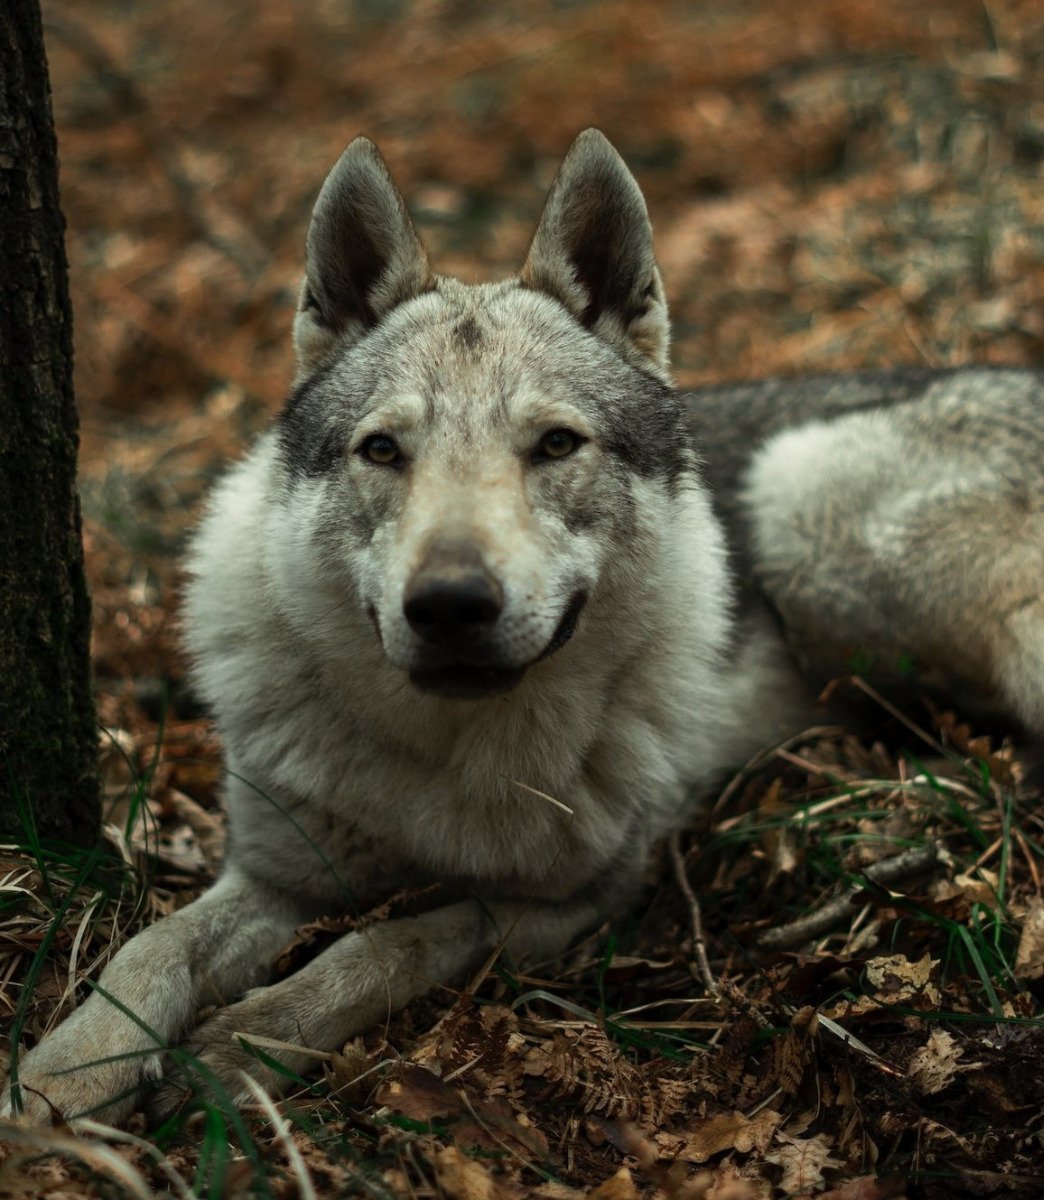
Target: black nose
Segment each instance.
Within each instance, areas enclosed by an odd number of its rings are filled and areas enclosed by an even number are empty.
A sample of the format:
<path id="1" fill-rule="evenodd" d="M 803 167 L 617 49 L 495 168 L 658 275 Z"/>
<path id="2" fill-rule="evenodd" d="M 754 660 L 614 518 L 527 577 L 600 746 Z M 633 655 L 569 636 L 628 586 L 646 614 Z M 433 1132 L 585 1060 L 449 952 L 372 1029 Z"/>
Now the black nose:
<path id="1" fill-rule="evenodd" d="M 496 622 L 503 608 L 503 593 L 498 581 L 485 570 L 472 565 L 449 561 L 440 555 L 435 561 L 430 561 L 415 574 L 408 587 L 404 601 L 404 614 L 411 627 L 426 643 L 449 644 L 468 641 L 476 635 L 487 633 Z"/>

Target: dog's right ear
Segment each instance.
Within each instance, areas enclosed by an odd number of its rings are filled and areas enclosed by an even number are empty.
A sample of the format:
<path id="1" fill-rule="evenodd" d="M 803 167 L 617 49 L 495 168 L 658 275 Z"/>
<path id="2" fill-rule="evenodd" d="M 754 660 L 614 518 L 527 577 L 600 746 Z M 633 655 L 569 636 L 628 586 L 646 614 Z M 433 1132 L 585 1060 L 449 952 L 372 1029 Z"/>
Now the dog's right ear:
<path id="1" fill-rule="evenodd" d="M 361 337 L 397 305 L 429 288 L 431 278 L 427 257 L 404 203 L 375 144 L 360 136 L 349 145 L 327 177 L 320 192 L 307 235 L 306 276 L 294 325 L 294 340 L 298 363 L 298 378 L 316 369 L 339 340 Z"/>

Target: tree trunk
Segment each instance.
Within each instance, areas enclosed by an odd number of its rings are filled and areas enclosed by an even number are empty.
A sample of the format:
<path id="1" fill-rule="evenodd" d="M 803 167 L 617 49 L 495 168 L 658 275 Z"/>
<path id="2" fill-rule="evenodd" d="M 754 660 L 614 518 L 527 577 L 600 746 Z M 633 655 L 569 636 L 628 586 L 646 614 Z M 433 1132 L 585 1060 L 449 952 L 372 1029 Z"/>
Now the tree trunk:
<path id="1" fill-rule="evenodd" d="M 41 837 L 90 843 L 99 829 L 99 795 L 96 774 L 96 729 L 89 673 L 89 602 L 85 580 L 75 479 L 78 436 L 72 381 L 71 317 L 57 178 L 57 154 L 38 0 L 1 0 L 0 5 L 0 837 L 25 840 L 29 820 Z"/>

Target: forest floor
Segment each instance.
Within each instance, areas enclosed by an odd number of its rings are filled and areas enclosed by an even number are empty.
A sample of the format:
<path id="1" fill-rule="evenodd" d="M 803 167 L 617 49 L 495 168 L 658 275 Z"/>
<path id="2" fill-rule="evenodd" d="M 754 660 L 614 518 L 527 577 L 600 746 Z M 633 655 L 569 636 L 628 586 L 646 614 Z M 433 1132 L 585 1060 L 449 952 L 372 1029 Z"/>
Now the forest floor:
<path id="1" fill-rule="evenodd" d="M 290 383 L 289 339 L 309 209 L 326 170 L 357 131 L 379 141 L 440 270 L 470 278 L 505 276 L 519 265 L 557 162 L 580 127 L 600 125 L 631 164 L 646 191 L 674 316 L 676 371 L 681 384 L 831 369 L 979 362 L 1040 364 L 1044 347 L 1044 8 L 1034 0 L 642 0 L 519 0 L 503 7 L 460 0 L 154 0 L 45 3 L 75 315 L 84 537 L 94 603 L 94 662 L 102 736 L 108 855 L 100 862 L 4 848 L 0 862 L 0 1026 L 28 1046 L 74 1004 L 126 935 L 193 898 L 213 877 L 221 857 L 220 745 L 186 687 L 177 633 L 180 552 L 209 483 L 276 411 Z M 627 922 L 598 930 L 565 960 L 522 977 L 505 961 L 459 990 L 430 996 L 320 1063 L 321 1075 L 280 1104 L 283 1124 L 261 1107 L 239 1116 L 210 1099 L 158 1131 L 137 1117 L 130 1136 L 10 1129 L 0 1147 L 0 1197 L 133 1195 L 447 1197 L 451 1199 L 752 1200 L 819 1195 L 830 1200 L 1044 1195 L 1044 815 L 1011 742 L 916 703 L 897 720 L 882 704 L 880 738 L 821 727 L 746 764 L 650 873 L 643 903 Z M 304 929 L 276 967 L 289 971 L 344 925 Z M 690 887 L 700 898 L 713 991 L 699 968 Z M 859 678 L 837 685 L 879 703 Z"/>

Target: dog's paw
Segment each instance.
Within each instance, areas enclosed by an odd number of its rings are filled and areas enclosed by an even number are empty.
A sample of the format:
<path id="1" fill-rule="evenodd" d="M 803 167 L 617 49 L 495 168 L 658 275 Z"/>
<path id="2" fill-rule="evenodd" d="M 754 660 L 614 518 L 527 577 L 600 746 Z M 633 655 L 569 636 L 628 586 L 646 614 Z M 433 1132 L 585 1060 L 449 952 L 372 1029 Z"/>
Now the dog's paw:
<path id="1" fill-rule="evenodd" d="M 159 1077 L 160 1062 L 157 1054 L 130 1054 L 120 1059 L 120 1038 L 113 1035 L 113 1021 L 99 1029 L 81 1017 L 82 1008 L 18 1062 L 17 1088 L 9 1081 L 4 1085 L 0 1116 L 9 1117 L 20 1115 L 33 1124 L 76 1124 L 78 1118 L 87 1117 L 109 1124 L 120 1124 L 134 1111 L 143 1079 Z"/>
<path id="2" fill-rule="evenodd" d="M 180 1110 L 196 1095 L 223 1107 L 256 1103 L 256 1095 L 244 1077 L 254 1080 L 270 1096 L 277 1097 L 296 1084 L 293 1077 L 272 1067 L 244 1046 L 252 1033 L 271 1035 L 264 1027 L 263 1009 L 255 997 L 262 997 L 266 989 L 260 989 L 239 1002 L 222 1009 L 194 1030 L 176 1054 L 169 1057 L 164 1080 L 148 1095 L 145 1110 L 152 1121 L 165 1120 Z M 268 1059 L 285 1064 L 287 1071 L 298 1076 L 315 1062 L 300 1055 L 264 1048 L 262 1052 Z"/>

